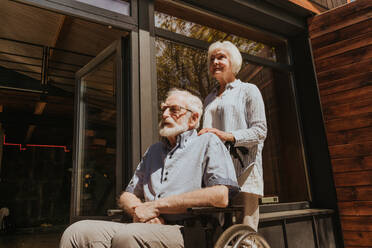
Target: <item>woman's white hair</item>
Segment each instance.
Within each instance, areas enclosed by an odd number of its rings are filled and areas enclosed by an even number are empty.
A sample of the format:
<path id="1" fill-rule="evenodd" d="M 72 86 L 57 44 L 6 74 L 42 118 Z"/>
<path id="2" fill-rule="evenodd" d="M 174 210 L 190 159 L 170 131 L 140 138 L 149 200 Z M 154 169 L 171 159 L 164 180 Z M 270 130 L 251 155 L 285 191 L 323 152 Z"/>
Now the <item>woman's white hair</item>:
<path id="1" fill-rule="evenodd" d="M 187 108 L 193 112 L 195 112 L 199 114 L 196 126 L 194 127 L 197 128 L 198 128 L 200 124 L 200 120 L 203 113 L 203 106 L 202 102 L 199 97 L 196 96 L 189 92 L 189 91 L 176 88 L 171 88 L 167 93 L 167 98 L 173 95 L 178 94 L 184 96 L 187 100 L 187 104 L 186 108 Z"/>
<path id="2" fill-rule="evenodd" d="M 211 55 L 215 50 L 220 49 L 225 51 L 229 54 L 231 63 L 232 71 L 235 75 L 237 75 L 241 68 L 242 64 L 242 58 L 241 54 L 239 50 L 234 44 L 229 41 L 225 41 L 221 42 L 222 41 L 218 41 L 213 43 L 209 46 L 208 53 L 208 69 L 210 65 L 210 59 Z"/>

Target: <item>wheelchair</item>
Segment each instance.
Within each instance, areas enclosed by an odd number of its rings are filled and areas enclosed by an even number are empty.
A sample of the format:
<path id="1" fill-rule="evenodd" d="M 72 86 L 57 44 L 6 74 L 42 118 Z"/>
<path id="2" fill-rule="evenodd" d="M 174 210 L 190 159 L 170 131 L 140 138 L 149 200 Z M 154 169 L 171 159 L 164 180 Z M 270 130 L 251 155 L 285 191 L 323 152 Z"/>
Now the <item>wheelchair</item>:
<path id="1" fill-rule="evenodd" d="M 236 224 L 237 215 L 243 211 L 243 206 L 230 206 L 225 208 L 205 207 L 189 208 L 188 213 L 193 216 L 192 220 L 194 224 L 191 226 L 186 226 L 186 224 L 182 230 L 184 239 L 185 248 L 265 248 L 270 248 L 270 246 L 264 238 L 247 225 L 241 224 Z M 127 222 L 131 220 L 126 215 L 125 217 L 124 211 L 115 209 L 116 210 L 108 210 L 107 214 L 114 218 L 116 215 L 116 221 Z M 212 219 L 211 216 L 215 216 Z"/>

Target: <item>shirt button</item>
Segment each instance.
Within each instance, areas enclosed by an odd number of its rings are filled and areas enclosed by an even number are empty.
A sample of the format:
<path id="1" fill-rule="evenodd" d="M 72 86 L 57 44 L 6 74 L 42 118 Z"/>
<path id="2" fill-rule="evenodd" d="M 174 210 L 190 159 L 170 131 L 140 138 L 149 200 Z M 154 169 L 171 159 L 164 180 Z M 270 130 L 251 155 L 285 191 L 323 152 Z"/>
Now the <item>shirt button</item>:
<path id="1" fill-rule="evenodd" d="M 162 195 L 160 192 L 158 195 L 158 197 L 159 199 Z"/>
<path id="2" fill-rule="evenodd" d="M 167 178 L 165 176 L 164 181 L 167 181 Z"/>
<path id="3" fill-rule="evenodd" d="M 164 174 L 167 175 L 168 175 L 168 171 Z"/>

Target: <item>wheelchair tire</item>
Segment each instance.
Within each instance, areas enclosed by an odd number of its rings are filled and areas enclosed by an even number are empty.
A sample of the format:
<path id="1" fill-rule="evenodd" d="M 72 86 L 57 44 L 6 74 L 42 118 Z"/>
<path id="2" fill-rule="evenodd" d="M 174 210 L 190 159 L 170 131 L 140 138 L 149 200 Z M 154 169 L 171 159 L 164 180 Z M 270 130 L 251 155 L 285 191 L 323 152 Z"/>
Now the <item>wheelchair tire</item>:
<path id="1" fill-rule="evenodd" d="M 267 242 L 262 236 L 252 230 L 249 226 L 242 224 L 237 224 L 230 227 L 224 231 L 218 239 L 214 247 L 215 248 L 271 248 Z"/>

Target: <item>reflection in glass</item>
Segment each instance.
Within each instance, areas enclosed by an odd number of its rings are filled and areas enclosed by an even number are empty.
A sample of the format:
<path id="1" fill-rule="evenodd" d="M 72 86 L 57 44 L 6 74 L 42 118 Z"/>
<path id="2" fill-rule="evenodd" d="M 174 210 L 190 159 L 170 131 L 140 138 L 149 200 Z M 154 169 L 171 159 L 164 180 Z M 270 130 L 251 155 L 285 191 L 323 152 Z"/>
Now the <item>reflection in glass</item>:
<path id="1" fill-rule="evenodd" d="M 238 75 L 239 79 L 244 82 L 249 82 L 254 84 L 260 89 L 265 105 L 268 132 L 263 151 L 264 192 L 264 196 L 278 196 L 280 202 L 291 202 L 308 200 L 307 185 L 307 181 L 304 166 L 304 158 L 302 152 L 302 148 L 298 123 L 296 116 L 294 97 L 290 80 L 289 73 L 276 71 L 270 68 L 258 65 L 244 61 L 242 68 Z"/>
<path id="2" fill-rule="evenodd" d="M 82 78 L 82 102 L 83 106 L 82 121 L 82 147 L 80 164 L 81 168 L 80 175 L 80 211 L 79 215 L 87 216 L 100 215 L 105 215 L 106 210 L 115 207 L 115 170 L 116 148 L 116 101 L 115 66 L 113 55 L 96 69 Z"/>
<path id="3" fill-rule="evenodd" d="M 205 26 L 191 22 L 183 20 L 182 19 L 159 12 L 155 12 L 155 26 L 160 28 L 180 34 L 188 37 L 200 40 L 210 43 L 221 40 L 226 40 L 230 41 L 236 45 L 242 53 L 244 53 L 268 59 L 274 61 L 276 61 L 275 47 L 270 46 L 256 41 L 251 40 L 228 33 L 224 32 Z"/>

